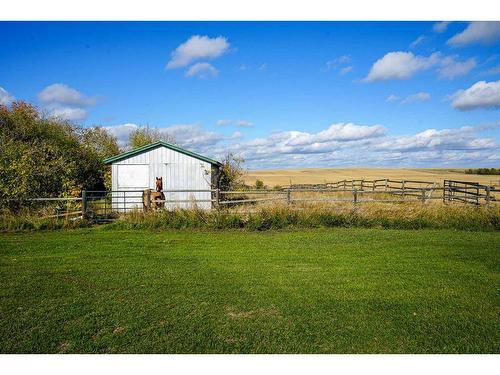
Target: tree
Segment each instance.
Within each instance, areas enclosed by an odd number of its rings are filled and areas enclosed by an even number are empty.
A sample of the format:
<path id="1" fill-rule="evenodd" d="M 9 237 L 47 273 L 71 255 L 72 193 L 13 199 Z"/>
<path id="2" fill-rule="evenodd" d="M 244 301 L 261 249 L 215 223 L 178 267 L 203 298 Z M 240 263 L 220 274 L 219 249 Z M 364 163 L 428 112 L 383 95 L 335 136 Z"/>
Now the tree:
<path id="1" fill-rule="evenodd" d="M 243 167 L 244 159 L 240 156 L 236 155 L 230 152 L 223 157 L 222 162 L 220 184 L 220 189 L 227 191 L 235 190 L 239 188 L 243 187 L 244 183 L 242 179 L 245 172 Z"/>
<path id="2" fill-rule="evenodd" d="M 68 122 L 42 116 L 36 107 L 24 102 L 14 102 L 10 107 L 0 106 L 0 199 L 21 199 L 33 197 L 50 197 L 67 196 L 79 194 L 82 189 L 104 189 L 104 166 L 102 158 L 96 147 L 84 143 L 84 131 Z"/>
<path id="3" fill-rule="evenodd" d="M 94 127 L 90 128 L 84 129 L 83 128 L 81 138 L 83 146 L 89 148 L 93 152 L 103 159 L 119 154 L 121 151 L 116 137 L 112 135 L 105 129 L 101 127 Z"/>
<path id="4" fill-rule="evenodd" d="M 129 136 L 129 146 L 134 149 L 162 140 L 168 143 L 175 144 L 175 140 L 173 136 L 167 133 L 160 132 L 158 129 L 147 127 L 141 127 L 133 131 Z"/>
<path id="5" fill-rule="evenodd" d="M 264 182 L 261 180 L 257 179 L 255 182 L 255 188 L 258 190 L 264 189 L 265 187 Z"/>
<path id="6" fill-rule="evenodd" d="M 97 155 L 101 161 L 112 156 L 119 154 L 121 151 L 116 137 L 110 134 L 106 129 L 99 127 L 91 127 L 93 128 L 83 129 L 82 132 L 81 139 L 83 146 L 93 153 Z M 102 173 L 104 181 L 104 186 L 106 190 L 111 190 L 112 185 L 111 176 L 111 167 L 103 165 L 102 169 Z"/>

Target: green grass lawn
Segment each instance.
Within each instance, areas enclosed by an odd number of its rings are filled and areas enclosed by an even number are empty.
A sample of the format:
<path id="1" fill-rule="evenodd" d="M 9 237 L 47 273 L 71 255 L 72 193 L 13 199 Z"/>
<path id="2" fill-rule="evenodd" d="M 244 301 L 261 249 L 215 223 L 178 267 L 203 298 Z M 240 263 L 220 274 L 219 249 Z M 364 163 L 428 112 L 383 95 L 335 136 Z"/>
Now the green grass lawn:
<path id="1" fill-rule="evenodd" d="M 101 228 L 13 234 L 0 234 L 0 352 L 34 352 L 141 353 L 145 352 L 224 353 L 498 353 L 500 348 L 499 322 L 500 302 L 500 233 L 433 230 L 406 231 L 371 229 L 326 229 L 276 232 L 118 231 Z"/>

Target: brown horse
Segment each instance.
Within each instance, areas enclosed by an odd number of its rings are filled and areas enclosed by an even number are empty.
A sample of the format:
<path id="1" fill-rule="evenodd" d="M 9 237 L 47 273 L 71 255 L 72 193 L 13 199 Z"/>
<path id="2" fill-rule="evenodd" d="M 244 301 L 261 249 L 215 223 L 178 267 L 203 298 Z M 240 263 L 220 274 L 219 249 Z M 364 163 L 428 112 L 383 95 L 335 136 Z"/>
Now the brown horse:
<path id="1" fill-rule="evenodd" d="M 151 199 L 153 204 L 154 202 L 154 207 L 157 208 L 163 208 L 164 206 L 164 202 L 155 202 L 159 200 L 161 201 L 165 200 L 165 196 L 163 192 L 163 186 L 162 177 L 156 177 L 156 191 L 152 193 L 151 194 Z"/>

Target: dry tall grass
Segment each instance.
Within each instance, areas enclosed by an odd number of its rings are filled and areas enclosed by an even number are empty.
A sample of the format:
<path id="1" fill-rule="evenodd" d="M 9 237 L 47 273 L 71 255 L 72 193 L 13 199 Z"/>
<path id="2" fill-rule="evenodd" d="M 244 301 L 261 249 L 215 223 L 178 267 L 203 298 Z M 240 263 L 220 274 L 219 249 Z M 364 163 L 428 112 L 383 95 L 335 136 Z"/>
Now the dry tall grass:
<path id="1" fill-rule="evenodd" d="M 203 210 L 197 209 L 188 210 L 158 211 L 147 213 L 137 211 L 123 216 L 118 220 L 106 227 L 110 229 L 183 229 L 188 228 L 266 230 L 270 229 L 334 227 L 358 227 L 408 229 L 422 229 L 426 228 L 472 230 L 500 230 L 500 206 L 496 205 L 476 207 L 469 205 L 418 204 L 412 203 L 389 204 L 383 203 L 365 203 L 361 204 L 345 203 L 328 204 L 322 203 L 297 203 L 290 205 L 279 202 L 259 204 L 245 211 L 243 208 L 237 209 Z"/>

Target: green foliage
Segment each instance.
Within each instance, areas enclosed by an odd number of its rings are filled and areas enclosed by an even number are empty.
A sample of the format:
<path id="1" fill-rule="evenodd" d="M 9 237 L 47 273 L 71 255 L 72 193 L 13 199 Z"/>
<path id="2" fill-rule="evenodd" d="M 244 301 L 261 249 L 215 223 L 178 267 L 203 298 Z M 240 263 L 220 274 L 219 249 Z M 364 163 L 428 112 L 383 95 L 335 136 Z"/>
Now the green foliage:
<path id="1" fill-rule="evenodd" d="M 161 140 L 171 144 L 175 144 L 175 140 L 173 136 L 165 133 L 160 132 L 158 129 L 147 127 L 141 127 L 133 131 L 129 136 L 129 146 L 133 149 L 141 147 Z"/>
<path id="2" fill-rule="evenodd" d="M 258 179 L 255 182 L 255 189 L 260 190 L 265 189 L 265 186 L 263 181 Z"/>
<path id="3" fill-rule="evenodd" d="M 116 140 L 107 134 L 103 129 L 81 129 L 69 123 L 52 118 L 43 117 L 34 106 L 21 102 L 14 102 L 11 107 L 0 106 L 0 142 L 2 149 L 0 156 L 0 199 L 22 199 L 36 197 L 54 197 L 79 195 L 82 189 L 103 189 L 106 169 L 103 163 L 103 157 L 119 152 Z"/>
<path id="4" fill-rule="evenodd" d="M 465 170 L 465 174 L 469 174 L 486 175 L 500 175 L 500 169 L 498 168 L 478 168 L 476 169 L 467 169 Z"/>
<path id="5" fill-rule="evenodd" d="M 222 163 L 220 181 L 220 189 L 224 191 L 239 190 L 244 186 L 244 182 L 242 178 L 245 172 L 243 165 L 245 161 L 242 157 L 230 152 L 225 155 L 221 163 Z"/>

